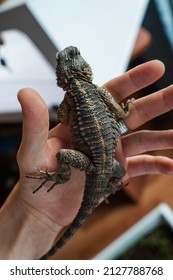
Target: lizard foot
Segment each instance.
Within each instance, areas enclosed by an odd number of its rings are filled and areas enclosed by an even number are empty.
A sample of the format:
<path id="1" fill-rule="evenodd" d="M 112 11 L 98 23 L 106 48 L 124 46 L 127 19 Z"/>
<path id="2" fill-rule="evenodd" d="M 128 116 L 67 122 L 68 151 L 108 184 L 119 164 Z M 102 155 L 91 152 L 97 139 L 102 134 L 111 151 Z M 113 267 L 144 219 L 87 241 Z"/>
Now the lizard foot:
<path id="1" fill-rule="evenodd" d="M 30 175 L 26 175 L 26 178 L 37 179 L 35 180 L 40 179 L 46 179 L 32 192 L 35 193 L 44 186 L 46 182 L 51 181 L 56 181 L 54 180 L 58 178 L 54 178 L 57 177 L 56 174 L 56 172 L 50 172 L 42 170 L 38 168 L 39 169 L 37 169 L 39 173 L 44 174 L 42 175 L 32 175 L 34 176 Z M 52 189 L 52 186 L 47 190 L 47 192 L 51 191 L 49 190 Z M 57 182 L 53 184 L 53 185 L 57 184 Z"/>
<path id="2" fill-rule="evenodd" d="M 45 174 L 43 175 L 45 176 L 41 175 L 42 176 L 36 175 L 28 175 L 24 176 L 27 178 L 36 179 L 41 179 L 46 178 L 51 175 L 51 172 L 45 171 L 38 168 L 39 169 L 37 169 L 40 174 Z M 54 173 L 53 171 L 52 175 Z"/>
<path id="3" fill-rule="evenodd" d="M 121 105 L 124 111 L 128 113 L 130 110 L 132 105 L 135 100 L 135 98 L 130 98 L 132 99 L 128 99 L 125 105 L 123 102 Z"/>

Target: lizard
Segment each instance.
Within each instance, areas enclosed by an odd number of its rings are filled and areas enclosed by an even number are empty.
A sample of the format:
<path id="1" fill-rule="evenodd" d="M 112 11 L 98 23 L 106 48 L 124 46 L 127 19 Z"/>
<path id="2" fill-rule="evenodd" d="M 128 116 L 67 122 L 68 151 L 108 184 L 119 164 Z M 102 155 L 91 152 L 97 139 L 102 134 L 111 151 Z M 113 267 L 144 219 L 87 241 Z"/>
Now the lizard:
<path id="1" fill-rule="evenodd" d="M 127 117 L 130 111 L 132 100 L 128 100 L 125 105 L 117 103 L 109 92 L 93 83 L 93 74 L 90 66 L 81 55 L 77 47 L 70 46 L 61 51 L 56 54 L 57 65 L 56 70 L 57 85 L 62 88 L 65 92 L 64 98 L 59 107 L 57 112 L 58 118 L 58 122 L 64 124 L 68 125 L 72 141 L 73 149 L 60 149 L 56 155 L 58 166 L 58 171 L 51 173 L 42 171 L 44 179 L 41 185 L 34 190 L 34 194 L 48 181 L 54 181 L 47 191 L 51 191 L 56 185 L 64 183 L 70 179 L 71 173 L 70 166 L 85 172 L 86 177 L 82 202 L 78 212 L 75 218 L 60 238 L 53 246 L 41 259 L 46 259 L 52 255 L 65 245 L 65 244 L 82 225 L 95 209 L 98 205 L 101 199 L 107 198 L 110 194 L 114 193 L 125 173 L 125 169 L 115 158 L 115 150 L 121 135 L 125 132 L 122 120 Z"/>

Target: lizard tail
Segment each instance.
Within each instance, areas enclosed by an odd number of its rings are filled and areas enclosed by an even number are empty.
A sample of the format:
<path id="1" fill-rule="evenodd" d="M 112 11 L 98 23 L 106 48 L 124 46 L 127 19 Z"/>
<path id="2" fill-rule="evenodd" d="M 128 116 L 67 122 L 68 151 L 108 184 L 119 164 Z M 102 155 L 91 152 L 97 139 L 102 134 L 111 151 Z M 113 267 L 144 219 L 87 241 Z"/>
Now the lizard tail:
<path id="1" fill-rule="evenodd" d="M 93 176 L 91 177 L 89 176 L 86 180 L 84 191 L 83 199 L 79 210 L 78 213 L 73 221 L 69 227 L 60 238 L 52 248 L 44 255 L 39 260 L 43 260 L 47 259 L 54 254 L 61 248 L 66 244 L 66 243 L 74 234 L 83 224 L 86 220 L 93 212 L 98 205 L 101 198 L 105 196 L 105 193 L 103 193 L 104 185 L 107 186 L 107 184 L 104 179 L 102 182 L 101 178 L 93 180 Z"/>

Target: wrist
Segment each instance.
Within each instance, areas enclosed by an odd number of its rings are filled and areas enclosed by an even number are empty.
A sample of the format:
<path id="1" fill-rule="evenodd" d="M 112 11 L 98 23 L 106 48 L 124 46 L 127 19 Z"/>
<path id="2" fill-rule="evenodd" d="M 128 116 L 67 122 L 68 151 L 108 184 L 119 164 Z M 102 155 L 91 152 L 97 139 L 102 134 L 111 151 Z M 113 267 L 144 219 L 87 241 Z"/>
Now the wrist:
<path id="1" fill-rule="evenodd" d="M 0 255 L 0 259 L 38 259 L 47 251 L 51 248 L 52 244 L 58 233 L 63 228 L 56 224 L 52 221 L 48 217 L 34 209 L 21 199 L 20 194 L 20 188 L 16 186 L 1 209 L 0 214 L 0 237 L 1 235 L 0 244 L 1 250 Z"/>

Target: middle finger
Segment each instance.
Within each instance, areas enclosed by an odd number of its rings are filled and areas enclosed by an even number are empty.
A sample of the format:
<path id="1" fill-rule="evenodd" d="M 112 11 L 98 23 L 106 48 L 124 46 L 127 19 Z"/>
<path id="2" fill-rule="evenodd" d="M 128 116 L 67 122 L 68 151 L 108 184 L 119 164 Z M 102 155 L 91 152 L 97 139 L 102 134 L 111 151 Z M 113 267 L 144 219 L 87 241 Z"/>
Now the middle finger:
<path id="1" fill-rule="evenodd" d="M 129 115 L 128 116 L 125 120 L 125 122 L 127 126 L 130 130 L 133 130 L 137 128 L 152 119 L 156 117 L 173 109 L 173 85 L 170 86 L 159 91 L 155 93 L 151 94 L 147 96 L 134 101 Z"/>

